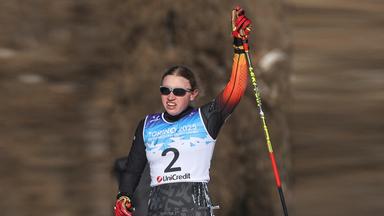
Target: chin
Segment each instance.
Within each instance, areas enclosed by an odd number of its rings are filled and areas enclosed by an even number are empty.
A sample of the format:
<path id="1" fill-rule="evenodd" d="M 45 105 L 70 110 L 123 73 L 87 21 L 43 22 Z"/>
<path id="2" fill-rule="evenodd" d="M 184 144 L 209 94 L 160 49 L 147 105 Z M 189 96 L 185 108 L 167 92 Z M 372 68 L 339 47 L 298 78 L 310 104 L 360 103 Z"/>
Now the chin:
<path id="1" fill-rule="evenodd" d="M 175 116 L 181 113 L 181 111 L 173 110 L 166 110 L 168 114 L 169 114 L 173 116 Z"/>

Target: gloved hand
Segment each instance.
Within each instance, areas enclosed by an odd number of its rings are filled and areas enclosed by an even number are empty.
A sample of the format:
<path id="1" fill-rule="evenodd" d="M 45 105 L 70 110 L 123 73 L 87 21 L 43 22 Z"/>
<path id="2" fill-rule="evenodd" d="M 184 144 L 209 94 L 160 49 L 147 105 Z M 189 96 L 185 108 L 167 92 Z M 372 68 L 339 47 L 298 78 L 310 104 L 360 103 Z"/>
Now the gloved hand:
<path id="1" fill-rule="evenodd" d="M 120 196 L 122 197 L 118 198 L 115 204 L 114 211 L 115 216 L 132 216 L 132 213 L 134 209 L 132 205 L 131 200 L 126 196 Z"/>
<path id="2" fill-rule="evenodd" d="M 241 7 L 237 6 L 232 10 L 232 18 L 231 16 L 232 24 L 232 33 L 233 37 L 243 39 L 241 40 L 246 40 L 248 37 L 251 30 L 251 22 L 245 15 L 245 11 Z"/>

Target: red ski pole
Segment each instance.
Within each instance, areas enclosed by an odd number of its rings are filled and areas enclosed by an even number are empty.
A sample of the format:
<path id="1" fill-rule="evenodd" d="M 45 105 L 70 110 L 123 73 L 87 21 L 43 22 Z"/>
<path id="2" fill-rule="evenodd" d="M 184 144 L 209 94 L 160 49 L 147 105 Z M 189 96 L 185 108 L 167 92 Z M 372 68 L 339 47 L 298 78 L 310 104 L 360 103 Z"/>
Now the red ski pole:
<path id="1" fill-rule="evenodd" d="M 272 165 L 275 179 L 280 198 L 282 206 L 284 213 L 285 216 L 288 216 L 288 212 L 286 204 L 282 187 L 280 177 L 276 163 L 275 157 L 273 151 L 268 129 L 266 122 L 266 119 L 264 113 L 262 109 L 262 105 L 260 93 L 259 89 L 257 85 L 256 78 L 250 57 L 248 41 L 246 39 L 244 40 L 243 41 L 243 45 L 246 55 L 247 62 L 252 84 L 254 88 L 254 92 L 256 100 L 257 105 L 259 109 L 260 117 L 262 121 L 262 124 L 267 145 L 269 153 L 269 155 Z"/>

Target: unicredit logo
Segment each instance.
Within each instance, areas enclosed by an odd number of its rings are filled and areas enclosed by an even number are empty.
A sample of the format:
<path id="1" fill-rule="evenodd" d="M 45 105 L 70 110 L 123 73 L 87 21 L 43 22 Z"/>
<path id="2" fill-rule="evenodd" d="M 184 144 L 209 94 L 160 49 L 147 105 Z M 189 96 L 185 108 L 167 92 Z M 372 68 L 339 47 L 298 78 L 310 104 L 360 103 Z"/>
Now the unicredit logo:
<path id="1" fill-rule="evenodd" d="M 177 174 L 161 176 L 157 176 L 156 180 L 157 180 L 158 183 L 171 181 L 182 180 L 189 179 L 191 178 L 191 174 L 190 173 L 186 173 L 183 175 L 177 175 Z"/>

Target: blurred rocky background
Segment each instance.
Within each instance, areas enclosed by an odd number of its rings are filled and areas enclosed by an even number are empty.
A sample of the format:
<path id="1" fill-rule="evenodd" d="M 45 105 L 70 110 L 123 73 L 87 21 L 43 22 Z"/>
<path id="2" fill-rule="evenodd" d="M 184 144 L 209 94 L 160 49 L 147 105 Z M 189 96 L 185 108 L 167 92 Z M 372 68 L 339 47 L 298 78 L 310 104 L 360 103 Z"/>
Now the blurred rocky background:
<path id="1" fill-rule="evenodd" d="M 0 214 L 5 215 L 112 215 L 112 207 L 117 190 L 117 182 L 112 172 L 114 161 L 128 154 L 136 124 L 148 113 L 161 111 L 158 89 L 160 77 L 167 67 L 177 64 L 187 65 L 199 75 L 203 92 L 196 105 L 209 101 L 223 88 L 228 79 L 232 61 L 232 51 L 230 31 L 230 12 L 234 5 L 241 4 L 254 22 L 254 29 L 250 42 L 274 147 L 284 185 L 288 207 L 292 215 L 382 215 L 383 179 L 383 121 L 384 55 L 383 39 L 384 5 L 377 1 L 333 0 L 288 0 L 197 1 L 79 0 L 54 1 L 42 0 L 2 0 L 0 4 L 0 159 Z M 253 95 L 250 87 L 247 94 L 223 129 L 218 141 L 211 170 L 211 191 L 214 202 L 220 205 L 217 215 L 282 215 L 281 209 Z"/>
<path id="2" fill-rule="evenodd" d="M 294 51 L 292 81 L 292 104 L 289 116 L 294 169 L 294 214 L 299 215 L 310 215 L 314 216 L 327 215 L 366 215 L 379 216 L 383 213 L 384 181 L 384 113 L 384 5 L 382 1 L 330 0 L 288 0 L 287 5 L 287 16 L 292 32 Z"/>

